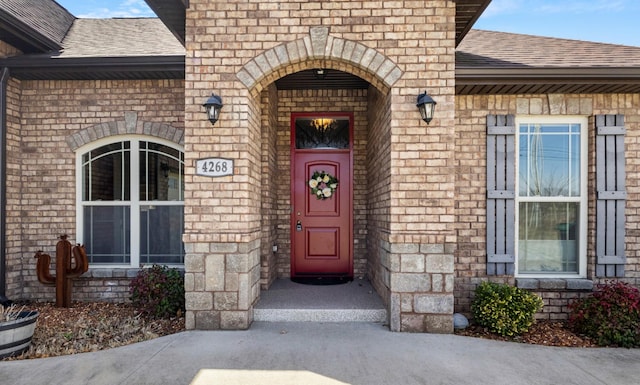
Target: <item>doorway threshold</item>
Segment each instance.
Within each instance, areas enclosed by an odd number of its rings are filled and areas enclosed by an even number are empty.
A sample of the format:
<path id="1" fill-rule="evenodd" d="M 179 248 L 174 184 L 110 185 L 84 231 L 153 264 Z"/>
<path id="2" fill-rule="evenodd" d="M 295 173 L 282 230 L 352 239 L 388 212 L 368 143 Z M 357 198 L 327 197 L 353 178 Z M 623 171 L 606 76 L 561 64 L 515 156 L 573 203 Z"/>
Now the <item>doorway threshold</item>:
<path id="1" fill-rule="evenodd" d="M 386 309 L 381 299 L 367 279 L 356 279 L 342 284 L 332 285 L 309 285 L 293 282 L 289 279 L 277 279 L 268 290 L 261 291 L 261 297 L 254 309 L 254 321 L 263 322 L 357 322 L 386 323 L 388 318 Z"/>

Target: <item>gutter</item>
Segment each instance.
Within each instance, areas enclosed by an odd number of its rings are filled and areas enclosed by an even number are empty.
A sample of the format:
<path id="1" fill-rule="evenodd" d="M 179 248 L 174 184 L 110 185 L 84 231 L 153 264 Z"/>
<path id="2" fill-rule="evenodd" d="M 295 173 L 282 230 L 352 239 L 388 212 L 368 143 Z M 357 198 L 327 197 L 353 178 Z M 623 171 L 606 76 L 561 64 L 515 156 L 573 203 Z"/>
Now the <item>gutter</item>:
<path id="1" fill-rule="evenodd" d="M 518 67 L 496 67 L 490 68 L 468 67 L 457 66 L 455 72 L 456 84 L 475 84 L 473 83 L 486 84 L 487 82 L 510 83 L 516 83 L 525 80 L 536 81 L 541 82 L 550 80 L 568 82 L 575 82 L 600 80 L 610 82 L 640 82 L 640 68 L 636 67 L 548 67 L 544 68 Z"/>
<path id="2" fill-rule="evenodd" d="M 40 56 L 19 56 L 0 60 L 0 65 L 11 69 L 12 77 L 22 80 L 30 80 L 37 79 L 44 80 L 55 79 L 59 80 L 63 79 L 67 80 L 96 79 L 100 77 L 95 74 L 125 74 L 129 73 L 140 78 L 153 78 L 159 76 L 165 78 L 170 74 L 175 78 L 184 78 L 185 68 L 185 55 L 176 55 L 141 57 L 134 56 L 114 57 L 77 57 L 67 58 Z"/>
<path id="3" fill-rule="evenodd" d="M 7 110 L 7 86 L 10 72 L 7 67 L 3 67 L 0 71 L 0 297 L 4 297 L 6 293 L 6 178 L 6 156 L 7 148 L 6 144 L 7 118 L 6 114 Z"/>

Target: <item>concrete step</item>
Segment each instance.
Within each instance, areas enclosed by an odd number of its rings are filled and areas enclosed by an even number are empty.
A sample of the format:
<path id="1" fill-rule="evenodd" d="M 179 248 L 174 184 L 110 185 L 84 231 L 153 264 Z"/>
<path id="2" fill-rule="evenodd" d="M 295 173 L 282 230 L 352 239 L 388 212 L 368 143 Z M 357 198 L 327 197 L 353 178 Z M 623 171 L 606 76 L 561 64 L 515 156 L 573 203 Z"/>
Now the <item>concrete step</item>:
<path id="1" fill-rule="evenodd" d="M 275 280 L 268 290 L 262 290 L 260 300 L 254 309 L 254 321 L 269 322 L 361 322 L 382 323 L 387 322 L 388 317 L 386 309 L 382 301 L 369 282 L 364 279 L 359 279 L 346 283 L 334 285 L 305 285 L 286 279 Z"/>
<path id="2" fill-rule="evenodd" d="M 254 321 L 271 322 L 360 322 L 383 323 L 387 321 L 387 311 L 384 309 L 260 309 L 256 308 L 254 311 Z"/>

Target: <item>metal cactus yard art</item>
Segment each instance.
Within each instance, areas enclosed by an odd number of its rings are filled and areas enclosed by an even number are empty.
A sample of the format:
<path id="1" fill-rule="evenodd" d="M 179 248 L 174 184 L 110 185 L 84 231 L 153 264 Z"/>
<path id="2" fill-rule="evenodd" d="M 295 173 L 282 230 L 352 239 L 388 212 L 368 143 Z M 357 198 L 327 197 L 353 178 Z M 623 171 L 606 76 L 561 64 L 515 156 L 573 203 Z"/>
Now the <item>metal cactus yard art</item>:
<path id="1" fill-rule="evenodd" d="M 56 307 L 71 307 L 71 292 L 73 284 L 72 280 L 86 272 L 88 269 L 88 261 L 84 245 L 77 245 L 72 247 L 71 243 L 67 239 L 67 235 L 61 235 L 56 246 L 56 276 L 51 276 L 50 268 L 51 256 L 40 251 L 36 252 L 35 257 L 37 260 L 36 269 L 39 282 L 43 284 L 56 286 Z"/>

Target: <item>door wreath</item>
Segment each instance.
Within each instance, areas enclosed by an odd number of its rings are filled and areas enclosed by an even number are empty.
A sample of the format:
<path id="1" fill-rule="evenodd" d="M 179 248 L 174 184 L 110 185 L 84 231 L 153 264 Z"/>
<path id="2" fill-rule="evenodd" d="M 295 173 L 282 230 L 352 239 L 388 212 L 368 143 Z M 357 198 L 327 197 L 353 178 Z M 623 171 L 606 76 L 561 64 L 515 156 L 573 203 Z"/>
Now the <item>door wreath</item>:
<path id="1" fill-rule="evenodd" d="M 315 171 L 308 183 L 309 188 L 310 186 L 311 194 L 315 195 L 317 199 L 324 200 L 332 197 L 336 190 L 338 186 L 338 179 L 334 176 L 324 171 Z"/>

